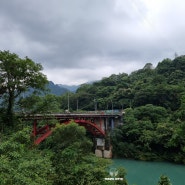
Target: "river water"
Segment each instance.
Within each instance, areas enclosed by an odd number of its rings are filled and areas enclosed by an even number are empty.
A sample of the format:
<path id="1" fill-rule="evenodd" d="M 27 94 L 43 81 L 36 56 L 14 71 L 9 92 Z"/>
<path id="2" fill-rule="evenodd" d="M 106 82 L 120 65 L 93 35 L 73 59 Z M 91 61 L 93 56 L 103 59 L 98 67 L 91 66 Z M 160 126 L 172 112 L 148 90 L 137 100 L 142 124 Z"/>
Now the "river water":
<path id="1" fill-rule="evenodd" d="M 116 167 L 116 168 L 120 166 L 125 168 L 127 173 L 126 178 L 129 184 L 130 185 L 157 185 L 158 182 L 161 175 L 165 175 L 168 176 L 172 185 L 185 185 L 185 165 L 180 165 L 171 163 L 161 162 L 149 162 L 132 160 L 122 159 L 114 159 L 112 160 L 113 162 L 112 167 Z"/>

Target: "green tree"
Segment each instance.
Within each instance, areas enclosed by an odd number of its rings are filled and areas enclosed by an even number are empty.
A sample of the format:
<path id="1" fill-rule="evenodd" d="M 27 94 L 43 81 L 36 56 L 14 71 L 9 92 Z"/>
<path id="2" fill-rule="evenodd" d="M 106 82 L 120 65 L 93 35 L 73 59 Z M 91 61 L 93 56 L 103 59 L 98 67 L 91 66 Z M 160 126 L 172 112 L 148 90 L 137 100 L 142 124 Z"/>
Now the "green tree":
<path id="1" fill-rule="evenodd" d="M 166 59 L 165 59 L 161 62 L 159 62 L 156 68 L 156 69 L 159 74 L 164 74 L 162 75 L 168 76 L 172 69 L 172 60 L 168 58 Z"/>
<path id="2" fill-rule="evenodd" d="M 123 167 L 119 167 L 118 170 L 118 178 L 123 178 L 123 179 L 116 182 L 115 184 L 118 185 L 128 185 L 128 183 L 125 177 L 126 176 L 126 172 L 124 168 Z"/>
<path id="3" fill-rule="evenodd" d="M 160 177 L 160 179 L 157 185 L 172 185 L 170 182 L 170 180 L 167 176 L 163 175 Z"/>
<path id="4" fill-rule="evenodd" d="M 30 135 L 31 129 L 28 127 L 24 128 L 24 129 L 9 135 L 5 135 L 1 138 L 0 149 L 0 184 L 3 185 L 42 185 L 40 184 L 47 185 L 52 185 L 55 177 L 55 172 L 50 159 L 51 157 L 51 152 L 48 151 L 46 155 L 43 152 L 31 147 L 33 145 L 30 141 Z"/>
<path id="5" fill-rule="evenodd" d="M 13 110 L 16 98 L 22 93 L 26 91 L 30 88 L 39 89 L 44 89 L 45 86 L 48 81 L 45 75 L 41 73 L 42 67 L 39 63 L 35 63 L 30 59 L 27 56 L 23 59 L 19 58 L 18 54 L 11 53 L 8 51 L 0 51 L 0 79 L 1 85 L 4 90 L 2 98 L 6 104 L 6 116 L 7 120 L 6 120 L 8 125 L 13 125 Z"/>
<path id="6" fill-rule="evenodd" d="M 23 113 L 56 113 L 60 111 L 60 97 L 58 97 L 52 94 L 47 94 L 44 96 L 38 96 L 34 94 L 33 94 L 28 97 L 19 99 L 19 103 L 20 107 Z"/>
<path id="7" fill-rule="evenodd" d="M 101 158 L 97 158 L 92 152 L 92 143 L 86 136 L 86 132 L 84 127 L 79 126 L 75 123 L 71 123 L 67 125 L 58 125 L 54 130 L 52 135 L 47 139 L 45 143 L 43 143 L 41 147 L 47 148 L 55 153 L 52 158 L 53 166 L 55 166 L 57 177 L 55 181 L 55 185 L 65 184 L 72 185 L 94 185 L 105 184 L 104 178 L 108 176 L 106 169 L 110 162 L 107 160 Z"/>
<path id="8" fill-rule="evenodd" d="M 151 104 L 146 104 L 148 105 L 138 107 L 134 109 L 134 115 L 137 120 L 148 120 L 152 122 L 153 123 L 158 123 L 164 121 L 166 121 L 168 117 L 167 110 L 164 108 L 159 106 L 155 106 Z"/>

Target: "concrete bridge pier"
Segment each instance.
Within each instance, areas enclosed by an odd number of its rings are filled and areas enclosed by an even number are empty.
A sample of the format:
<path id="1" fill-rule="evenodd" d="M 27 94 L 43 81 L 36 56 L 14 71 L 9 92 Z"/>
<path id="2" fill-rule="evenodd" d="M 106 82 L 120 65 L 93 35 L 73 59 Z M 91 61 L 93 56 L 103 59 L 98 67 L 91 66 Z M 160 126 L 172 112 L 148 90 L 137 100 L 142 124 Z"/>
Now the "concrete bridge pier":
<path id="1" fill-rule="evenodd" d="M 112 158 L 113 154 L 112 151 L 112 147 L 110 143 L 110 137 L 109 139 L 105 138 L 96 138 L 96 142 L 95 144 L 96 148 L 95 150 L 95 154 L 97 157 L 106 158 Z M 121 124 L 121 120 L 120 117 L 113 116 L 111 117 L 105 117 L 105 118 L 100 121 L 102 121 L 100 125 L 99 123 L 99 127 L 103 130 L 105 130 L 103 131 L 108 134 L 105 135 L 108 137 L 109 134 L 108 133 L 112 131 L 116 126 Z M 97 123 L 98 123 L 97 119 L 96 122 Z"/>
<path id="2" fill-rule="evenodd" d="M 106 158 L 112 158 L 112 148 L 111 146 L 107 147 L 106 146 L 106 142 L 104 138 L 96 138 L 96 145 L 95 154 L 97 157 Z"/>

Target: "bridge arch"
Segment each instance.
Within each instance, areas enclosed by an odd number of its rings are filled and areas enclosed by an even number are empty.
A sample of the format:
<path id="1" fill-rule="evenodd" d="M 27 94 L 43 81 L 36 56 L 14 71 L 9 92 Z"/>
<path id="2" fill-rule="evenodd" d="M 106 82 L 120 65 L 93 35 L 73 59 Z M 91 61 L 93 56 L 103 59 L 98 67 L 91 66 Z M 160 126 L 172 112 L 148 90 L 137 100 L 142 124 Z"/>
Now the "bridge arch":
<path id="1" fill-rule="evenodd" d="M 72 123 L 72 121 L 76 123 L 80 126 L 84 126 L 86 130 L 90 132 L 96 137 L 101 137 L 99 138 L 105 137 L 105 132 L 99 127 L 94 123 L 91 122 L 83 119 L 76 119 L 72 120 L 68 120 L 64 122 L 60 123 L 63 124 L 68 124 Z M 38 129 L 37 126 L 36 120 L 35 119 L 34 127 L 32 133 L 34 137 L 38 136 L 37 137 L 34 142 L 37 146 L 39 144 L 52 134 L 52 130 L 50 126 L 48 124 L 44 126 L 43 127 Z"/>
<path id="2" fill-rule="evenodd" d="M 94 123 L 91 122 L 86 120 L 79 119 L 75 119 L 74 122 L 81 126 L 84 126 L 85 127 L 87 131 L 91 132 L 94 136 L 99 137 L 105 137 L 105 132 L 99 127 Z"/>

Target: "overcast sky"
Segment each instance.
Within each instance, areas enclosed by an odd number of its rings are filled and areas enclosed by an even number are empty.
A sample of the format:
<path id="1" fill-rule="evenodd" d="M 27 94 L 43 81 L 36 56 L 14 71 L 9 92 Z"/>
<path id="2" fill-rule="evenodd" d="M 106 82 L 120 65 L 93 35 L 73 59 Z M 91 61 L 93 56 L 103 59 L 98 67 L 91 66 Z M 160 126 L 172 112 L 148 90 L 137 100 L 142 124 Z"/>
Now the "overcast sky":
<path id="1" fill-rule="evenodd" d="M 99 80 L 112 74 L 127 73 L 143 68 L 146 63 L 151 63 L 155 66 L 165 58 L 169 58 L 173 59 L 175 52 L 179 55 L 185 54 L 185 0 L 0 0 L 0 50 L 9 50 L 10 52 L 18 54 L 23 59 L 26 55 L 37 63 L 41 63 L 44 69 L 43 73 L 47 75 L 47 78 L 57 84 L 81 84 L 90 81 Z"/>

